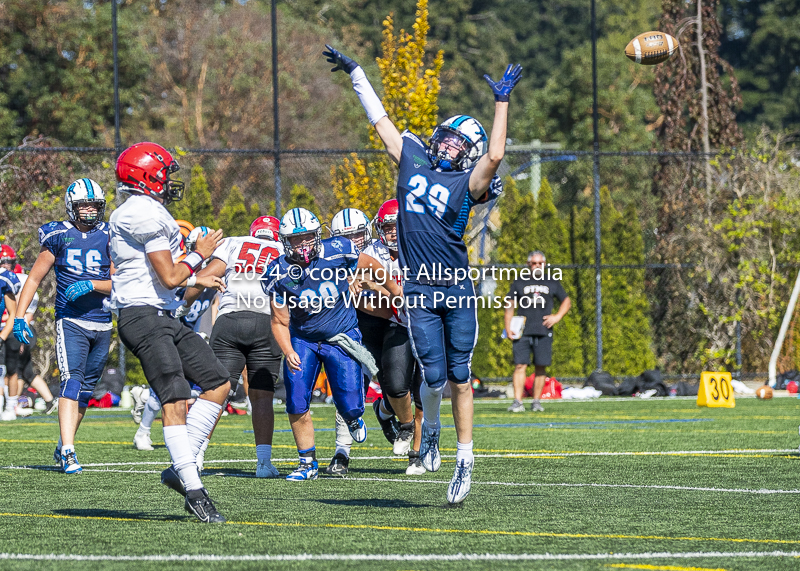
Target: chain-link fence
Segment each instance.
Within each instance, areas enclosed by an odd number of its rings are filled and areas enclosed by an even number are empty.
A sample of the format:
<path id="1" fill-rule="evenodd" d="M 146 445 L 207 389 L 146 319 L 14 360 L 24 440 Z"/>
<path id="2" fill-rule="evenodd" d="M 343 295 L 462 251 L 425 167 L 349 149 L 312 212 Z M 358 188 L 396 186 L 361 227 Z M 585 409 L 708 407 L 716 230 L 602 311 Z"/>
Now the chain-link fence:
<path id="1" fill-rule="evenodd" d="M 480 267 L 523 266 L 525 259 L 508 259 L 499 244 L 508 232 L 524 241 L 531 231 L 536 235 L 525 243 L 534 250 L 540 239 L 549 245 L 548 262 L 563 271 L 562 279 L 573 305 L 566 323 L 556 326 L 554 374 L 570 379 L 586 376 L 599 365 L 616 375 L 632 375 L 654 366 L 671 375 L 695 375 L 705 367 L 724 368 L 748 375 L 765 371 L 771 346 L 797 270 L 793 233 L 777 230 L 797 223 L 796 211 L 783 212 L 767 197 L 760 212 L 749 189 L 755 166 L 767 163 L 747 157 L 708 158 L 701 155 L 658 153 L 603 153 L 597 156 L 600 192 L 595 195 L 594 153 L 582 151 L 510 151 L 500 170 L 519 195 L 533 195 L 540 201 L 547 186 L 565 242 L 554 247 L 546 229 L 533 230 L 535 215 L 529 212 L 530 227 L 503 227 L 504 196 L 491 205 L 477 207 L 466 236 L 473 264 Z M 354 151 L 293 150 L 279 155 L 279 173 L 272 150 L 178 150 L 183 178 L 188 181 L 201 167 L 216 215 L 234 187 L 240 190 L 247 204 L 258 204 L 262 213 L 275 213 L 278 185 L 284 212 L 300 187 L 306 190 L 324 223 L 340 206 L 332 190 L 333 169 Z M 77 176 L 92 176 L 108 189 L 114 189 L 114 149 L 27 149 L 8 150 L 0 165 L 2 216 L 9 226 L 3 230 L 29 268 L 38 251 L 34 230 L 42 223 L 63 217 L 62 186 Z M 508 359 L 476 371 L 488 377 L 506 377 L 511 369 L 509 348 L 498 344 L 502 323 L 502 309 L 484 315 L 480 350 L 509 352 Z M 770 238 L 737 234 L 737 228 L 754 228 L 772 225 Z M 483 291 L 490 285 L 500 296 L 507 291 L 508 281 L 479 285 Z M 790 336 L 784 361 L 799 343 Z M 37 362 L 44 368 L 52 362 L 52 355 L 43 355 Z M 595 198 L 599 199 L 600 225 L 595 225 Z M 43 305 L 53 302 L 48 288 Z M 50 325 L 43 324 L 45 345 Z M 598 340 L 597 324 L 603 328 Z"/>

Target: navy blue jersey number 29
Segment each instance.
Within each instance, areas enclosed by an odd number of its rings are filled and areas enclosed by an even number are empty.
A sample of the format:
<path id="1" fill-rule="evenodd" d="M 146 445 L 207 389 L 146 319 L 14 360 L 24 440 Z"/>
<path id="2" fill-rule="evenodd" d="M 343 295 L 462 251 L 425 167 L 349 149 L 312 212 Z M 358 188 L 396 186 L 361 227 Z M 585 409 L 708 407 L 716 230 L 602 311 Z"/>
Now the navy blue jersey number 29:
<path id="1" fill-rule="evenodd" d="M 450 196 L 450 190 L 442 184 L 438 183 L 431 184 L 427 177 L 421 174 L 415 174 L 409 178 L 408 185 L 411 189 L 406 196 L 406 211 L 423 214 L 427 211 L 424 204 L 425 200 L 429 204 L 433 214 L 438 218 L 442 218 L 446 211 Z"/>

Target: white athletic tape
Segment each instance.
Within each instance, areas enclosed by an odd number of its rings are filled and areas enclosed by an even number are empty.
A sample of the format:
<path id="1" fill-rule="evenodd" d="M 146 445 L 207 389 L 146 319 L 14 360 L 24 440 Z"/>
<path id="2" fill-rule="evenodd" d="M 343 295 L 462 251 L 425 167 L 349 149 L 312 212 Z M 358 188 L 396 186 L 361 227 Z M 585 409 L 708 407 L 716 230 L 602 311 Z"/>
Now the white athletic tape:
<path id="1" fill-rule="evenodd" d="M 704 552 L 693 552 L 600 553 L 531 554 L 527 553 L 515 554 L 508 553 L 454 554 L 294 554 L 272 555 L 265 554 L 243 555 L 212 555 L 192 554 L 168 555 L 100 555 L 0 553 L 0 560 L 65 561 L 102 561 L 211 562 L 254 562 L 339 561 L 411 562 L 422 561 L 444 562 L 465 561 L 558 561 L 581 560 L 646 560 L 669 559 L 704 559 L 794 557 L 800 556 L 799 551 L 756 551 Z"/>

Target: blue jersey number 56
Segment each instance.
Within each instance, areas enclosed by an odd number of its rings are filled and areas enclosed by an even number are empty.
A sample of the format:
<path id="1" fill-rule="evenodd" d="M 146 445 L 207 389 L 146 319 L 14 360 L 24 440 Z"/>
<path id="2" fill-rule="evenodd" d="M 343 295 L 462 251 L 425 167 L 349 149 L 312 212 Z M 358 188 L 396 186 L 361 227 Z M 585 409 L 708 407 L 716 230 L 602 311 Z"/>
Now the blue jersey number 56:
<path id="1" fill-rule="evenodd" d="M 87 251 L 84 258 L 82 249 L 67 249 L 66 256 L 66 261 L 69 266 L 72 273 L 81 274 L 85 272 L 92 274 L 99 275 L 102 261 L 102 256 L 99 250 L 93 249 Z M 85 263 L 81 260 L 84 259 Z"/>

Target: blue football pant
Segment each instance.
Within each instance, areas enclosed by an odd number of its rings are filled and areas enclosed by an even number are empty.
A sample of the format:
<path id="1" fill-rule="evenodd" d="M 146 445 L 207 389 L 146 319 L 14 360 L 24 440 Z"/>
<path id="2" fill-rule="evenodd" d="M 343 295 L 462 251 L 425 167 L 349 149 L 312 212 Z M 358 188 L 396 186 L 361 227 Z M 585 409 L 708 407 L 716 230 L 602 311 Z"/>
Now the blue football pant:
<path id="1" fill-rule="evenodd" d="M 404 286 L 404 292 L 411 342 L 415 357 L 422 370 L 424 381 L 431 387 L 440 387 L 448 380 L 461 384 L 469 382 L 471 374 L 471 360 L 478 334 L 477 310 L 473 284 L 469 279 L 452 286 L 431 286 L 408 282 Z"/>
<path id="2" fill-rule="evenodd" d="M 283 372 L 287 395 L 287 404 L 286 409 L 288 413 L 299 415 L 309 410 L 314 385 L 323 365 L 330 385 L 335 406 L 342 417 L 349 422 L 362 416 L 364 412 L 364 391 L 362 379 L 362 369 L 360 363 L 348 355 L 341 347 L 324 342 L 312 342 L 293 336 L 291 340 L 294 351 L 298 353 L 301 363 L 301 371 L 293 371 L 284 363 Z M 346 333 L 359 342 L 362 336 L 356 328 Z"/>
<path id="3" fill-rule="evenodd" d="M 71 400 L 78 401 L 80 409 L 87 407 L 96 385 L 104 370 L 108 357 L 112 331 L 94 331 L 85 329 L 79 325 L 65 319 L 59 319 L 56 323 L 56 357 L 61 377 L 59 396 Z"/>

